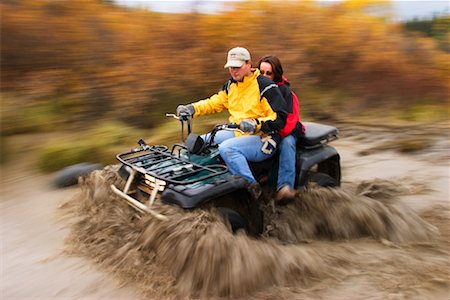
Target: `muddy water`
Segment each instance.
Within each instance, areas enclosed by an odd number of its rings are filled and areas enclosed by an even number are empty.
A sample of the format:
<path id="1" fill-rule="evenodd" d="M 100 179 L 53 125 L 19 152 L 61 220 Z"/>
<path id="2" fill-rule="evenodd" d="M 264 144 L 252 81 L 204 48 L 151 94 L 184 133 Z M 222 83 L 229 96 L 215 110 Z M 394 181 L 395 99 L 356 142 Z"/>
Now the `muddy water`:
<path id="1" fill-rule="evenodd" d="M 261 239 L 252 239 L 241 233 L 233 236 L 214 211 L 193 211 L 188 213 L 166 206 L 157 209 L 171 217 L 170 222 L 161 222 L 149 217 L 140 218 L 109 190 L 109 183 L 116 179 L 113 171 L 106 169 L 86 178 L 81 188 L 54 190 L 49 184 L 51 177 L 30 172 L 28 168 L 2 168 L 0 214 L 2 244 L 0 299 L 149 299 L 216 298 L 227 297 L 243 299 L 449 299 L 450 266 L 449 259 L 449 197 L 448 140 L 446 136 L 437 140 L 430 151 L 400 155 L 392 150 L 377 152 L 368 151 L 380 137 L 354 131 L 348 133 L 344 127 L 342 139 L 333 144 L 339 149 L 343 168 L 343 188 L 339 190 L 314 189 L 307 193 L 299 193 L 297 201 L 285 207 L 264 206 L 266 229 Z M 382 132 L 383 140 L 393 133 Z"/>
<path id="2" fill-rule="evenodd" d="M 96 172 L 84 180 L 81 193 L 69 204 L 79 219 L 76 223 L 69 239 L 70 249 L 76 253 L 91 257 L 98 263 L 121 278 L 124 284 L 136 285 L 145 295 L 158 298 L 169 297 L 247 297 L 251 296 L 278 297 L 280 288 L 307 290 L 324 288 L 323 283 L 338 285 L 347 278 L 369 279 L 380 284 L 389 284 L 386 288 L 389 294 L 395 294 L 397 287 L 393 282 L 406 285 L 400 294 L 406 297 L 416 294 L 431 295 L 439 287 L 438 292 L 444 295 L 448 286 L 448 244 L 440 245 L 440 229 L 394 198 L 403 191 L 388 181 L 365 182 L 358 186 L 355 193 L 339 189 L 324 189 L 318 188 L 298 194 L 295 202 L 284 207 L 266 206 L 266 230 L 263 238 L 256 240 L 242 234 L 233 235 L 215 211 L 196 211 L 186 212 L 174 207 L 156 206 L 157 211 L 168 216 L 169 221 L 163 221 L 147 216 L 141 218 L 109 189 L 110 182 L 117 182 L 114 167 L 108 167 L 102 171 Z M 423 251 L 429 248 L 441 257 L 428 261 L 421 256 L 408 256 L 412 249 Z M 428 211 L 428 218 L 448 221 L 448 208 Z M 408 281 L 415 286 L 407 287 Z"/>
<path id="3" fill-rule="evenodd" d="M 79 256 L 67 255 L 64 251 L 65 247 L 64 240 L 69 232 L 69 223 L 67 219 L 62 219 L 59 206 L 78 193 L 79 188 L 72 188 L 61 190 L 54 189 L 51 185 L 52 176 L 44 176 L 22 165 L 16 165 L 2 169 L 0 191 L 0 233 L 1 239 L 0 250 L 1 254 L 0 267 L 0 299 L 129 299 L 141 299 L 140 293 L 126 287 L 120 287 L 115 279 L 107 273 L 101 271 L 98 266 Z"/>

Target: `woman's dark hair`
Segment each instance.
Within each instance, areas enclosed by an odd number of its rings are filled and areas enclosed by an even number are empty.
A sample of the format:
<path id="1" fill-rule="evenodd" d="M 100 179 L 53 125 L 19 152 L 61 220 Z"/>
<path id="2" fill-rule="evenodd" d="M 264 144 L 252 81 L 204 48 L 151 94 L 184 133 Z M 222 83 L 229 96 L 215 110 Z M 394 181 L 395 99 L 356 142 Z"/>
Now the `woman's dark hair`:
<path id="1" fill-rule="evenodd" d="M 262 62 L 264 62 L 268 63 L 272 66 L 272 70 L 274 74 L 274 82 L 280 82 L 282 81 L 283 69 L 280 60 L 274 55 L 266 55 L 259 60 L 257 67 L 260 68 Z"/>

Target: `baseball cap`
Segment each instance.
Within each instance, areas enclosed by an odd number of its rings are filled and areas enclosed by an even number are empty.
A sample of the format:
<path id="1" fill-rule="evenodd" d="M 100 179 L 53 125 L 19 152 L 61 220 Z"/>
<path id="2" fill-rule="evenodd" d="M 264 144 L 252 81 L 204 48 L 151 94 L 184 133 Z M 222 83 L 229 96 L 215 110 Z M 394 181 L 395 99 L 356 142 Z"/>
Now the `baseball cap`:
<path id="1" fill-rule="evenodd" d="M 249 51 L 245 48 L 241 47 L 236 47 L 229 50 L 227 58 L 227 62 L 224 67 L 224 68 L 235 67 L 241 67 L 245 62 L 246 61 L 250 60 L 251 58 Z"/>

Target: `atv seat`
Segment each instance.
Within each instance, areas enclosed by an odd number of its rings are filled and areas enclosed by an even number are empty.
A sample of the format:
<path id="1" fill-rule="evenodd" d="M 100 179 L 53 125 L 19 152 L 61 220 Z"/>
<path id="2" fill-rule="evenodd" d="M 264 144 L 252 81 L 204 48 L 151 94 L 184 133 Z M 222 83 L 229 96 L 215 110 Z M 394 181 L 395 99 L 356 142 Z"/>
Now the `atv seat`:
<path id="1" fill-rule="evenodd" d="M 338 138 L 339 131 L 336 127 L 310 122 L 301 122 L 305 127 L 305 134 L 298 138 L 298 146 L 304 148 L 309 149 L 321 146 L 321 145 L 329 142 Z"/>

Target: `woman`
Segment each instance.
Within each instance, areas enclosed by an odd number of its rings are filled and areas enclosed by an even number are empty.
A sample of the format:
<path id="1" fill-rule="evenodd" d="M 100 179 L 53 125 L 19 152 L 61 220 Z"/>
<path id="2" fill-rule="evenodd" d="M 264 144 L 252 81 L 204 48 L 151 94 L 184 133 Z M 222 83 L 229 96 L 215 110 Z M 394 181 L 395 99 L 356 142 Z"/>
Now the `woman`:
<path id="1" fill-rule="evenodd" d="M 295 189 L 294 189 L 296 174 L 296 145 L 298 136 L 304 133 L 304 126 L 300 123 L 299 104 L 298 99 L 291 89 L 287 78 L 283 76 L 283 69 L 280 61 L 275 55 L 269 55 L 261 58 L 257 67 L 260 69 L 260 73 L 274 81 L 278 86 L 286 102 L 288 110 L 288 115 L 285 127 L 279 131 L 280 136 L 283 138 L 279 147 L 280 151 L 276 202 L 279 204 L 291 200 L 295 197 Z"/>

